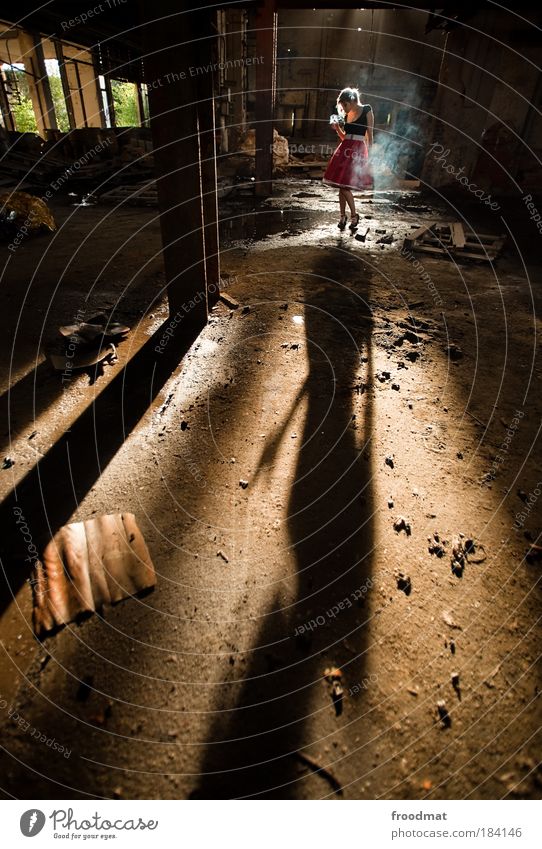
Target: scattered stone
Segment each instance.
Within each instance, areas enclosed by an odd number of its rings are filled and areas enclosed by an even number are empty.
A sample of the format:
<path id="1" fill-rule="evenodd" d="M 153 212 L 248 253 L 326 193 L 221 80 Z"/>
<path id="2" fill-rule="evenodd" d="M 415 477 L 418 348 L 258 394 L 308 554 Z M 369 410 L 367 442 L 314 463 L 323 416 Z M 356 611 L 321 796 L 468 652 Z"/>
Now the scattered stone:
<path id="1" fill-rule="evenodd" d="M 189 429 L 189 425 L 187 421 L 183 420 L 184 421 L 181 421 L 180 427 L 182 431 L 187 431 L 185 430 Z"/>
<path id="2" fill-rule="evenodd" d="M 289 303 L 284 303 L 286 304 L 282 304 L 280 307 L 281 310 L 288 310 L 289 305 L 287 304 Z"/>
<path id="3" fill-rule="evenodd" d="M 399 534 L 403 529 L 408 537 L 411 535 L 411 526 L 409 522 L 402 516 L 400 516 L 394 521 L 393 526 L 394 530 Z"/>
<path id="4" fill-rule="evenodd" d="M 239 484 L 241 488 L 245 489 L 248 487 L 249 483 L 247 480 L 241 479 L 240 478 Z"/>
<path id="5" fill-rule="evenodd" d="M 342 670 L 336 667 L 333 667 L 324 669 L 324 676 L 331 684 L 335 680 L 340 680 L 342 677 Z"/>
<path id="6" fill-rule="evenodd" d="M 542 559 L 542 546 L 531 544 L 525 556 L 528 563 L 531 564 Z"/>
<path id="7" fill-rule="evenodd" d="M 333 667 L 331 668 L 326 668 L 324 672 L 324 676 L 332 685 L 331 694 L 336 716 L 341 715 L 343 707 L 343 699 L 344 691 L 341 682 L 342 676 L 342 672 L 339 668 Z"/>
<path id="8" fill-rule="evenodd" d="M 414 697 L 417 697 L 419 694 L 418 690 L 414 688 L 409 688 L 408 687 L 407 692 Z"/>
<path id="9" fill-rule="evenodd" d="M 335 713 L 337 717 L 342 714 L 343 706 L 343 698 L 344 690 L 339 680 L 334 680 L 332 687 L 332 698 L 335 710 Z"/>
<path id="10" fill-rule="evenodd" d="M 524 502 L 526 503 L 528 498 L 528 496 L 526 492 L 521 489 L 518 489 L 517 492 L 518 497 Z"/>
<path id="11" fill-rule="evenodd" d="M 449 642 L 449 647 L 452 654 L 455 655 L 456 649 L 456 645 L 454 640 L 452 638 Z"/>
<path id="12" fill-rule="evenodd" d="M 453 361 L 457 361 L 463 359 L 463 353 L 460 347 L 454 344 L 450 344 L 444 349 L 448 355 L 449 359 Z"/>
<path id="13" fill-rule="evenodd" d="M 37 435 L 38 431 L 36 430 L 35 430 L 29 435 L 28 439 L 31 440 Z"/>
<path id="14" fill-rule="evenodd" d="M 388 500 L 388 508 L 391 509 L 394 507 L 394 502 L 392 498 L 390 497 Z"/>
<path id="15" fill-rule="evenodd" d="M 389 235 L 384 236 L 378 240 L 377 239 L 377 244 L 384 245 L 388 244 L 392 244 L 393 240 L 393 234 L 389 234 Z M 380 231 L 374 231 L 378 233 Z"/>
<path id="16" fill-rule="evenodd" d="M 379 382 L 383 383 L 390 379 L 392 374 L 388 371 L 380 371 L 382 372 L 377 372 L 376 377 L 377 378 Z"/>
<path id="17" fill-rule="evenodd" d="M 412 362 L 414 362 L 420 357 L 420 353 L 417 351 L 410 351 L 405 354 L 406 358 Z"/>
<path id="18" fill-rule="evenodd" d="M 294 343 L 290 345 L 290 349 L 292 350 L 296 350 L 300 349 L 301 345 L 298 343 Z"/>
<path id="19" fill-rule="evenodd" d="M 465 554 L 468 557 L 474 553 L 475 551 L 475 544 L 473 539 L 467 538 L 469 539 L 466 539 L 463 546 Z"/>
<path id="20" fill-rule="evenodd" d="M 241 314 L 244 315 L 245 315 L 251 312 L 251 310 L 250 306 L 247 305 L 242 308 Z"/>
<path id="21" fill-rule="evenodd" d="M 387 455 L 385 459 L 385 464 L 389 466 L 389 467 L 393 469 L 394 467 L 394 462 L 393 455 Z"/>
<path id="22" fill-rule="evenodd" d="M 238 301 L 230 295 L 225 292 L 220 292 L 220 300 L 227 306 L 232 310 L 236 310 L 240 305 Z"/>
<path id="23" fill-rule="evenodd" d="M 456 455 L 459 460 L 463 460 L 464 458 L 464 456 L 462 452 L 460 451 L 458 451 Z"/>
<path id="24" fill-rule="evenodd" d="M 217 557 L 219 557 L 226 563 L 230 562 L 229 561 L 228 557 L 220 550 L 217 553 Z"/>
<path id="25" fill-rule="evenodd" d="M 464 563 L 463 563 L 452 558 L 451 565 L 451 570 L 453 574 L 457 577 L 461 578 L 463 575 L 464 567 Z"/>
<path id="26" fill-rule="evenodd" d="M 439 700 L 436 705 L 440 721 L 442 722 L 444 728 L 448 728 L 452 726 L 451 718 L 447 710 L 446 705 L 444 700 Z"/>
<path id="27" fill-rule="evenodd" d="M 397 588 L 403 592 L 408 596 L 411 594 L 412 589 L 412 585 L 410 577 L 402 572 L 398 572 L 396 577 L 397 583 Z"/>
<path id="28" fill-rule="evenodd" d="M 395 382 L 391 384 L 392 391 L 393 390 L 399 391 L 400 389 L 400 384 L 399 384 Z"/>
<path id="29" fill-rule="evenodd" d="M 442 611 L 442 618 L 445 623 L 446 624 L 453 629 L 462 630 L 462 626 L 456 623 L 450 611 Z"/>
<path id="30" fill-rule="evenodd" d="M 432 538 L 428 536 L 428 541 L 429 545 L 428 547 L 429 553 L 438 557 L 438 558 L 442 558 L 445 553 L 445 541 L 440 542 L 439 534 L 435 532 Z"/>
<path id="31" fill-rule="evenodd" d="M 460 701 L 461 700 L 460 677 L 458 672 L 453 672 L 451 675 L 451 682 L 454 689 Z"/>
<path id="32" fill-rule="evenodd" d="M 423 342 L 422 338 L 416 333 L 411 330 L 407 330 L 404 334 L 403 339 L 413 344 L 419 345 Z"/>

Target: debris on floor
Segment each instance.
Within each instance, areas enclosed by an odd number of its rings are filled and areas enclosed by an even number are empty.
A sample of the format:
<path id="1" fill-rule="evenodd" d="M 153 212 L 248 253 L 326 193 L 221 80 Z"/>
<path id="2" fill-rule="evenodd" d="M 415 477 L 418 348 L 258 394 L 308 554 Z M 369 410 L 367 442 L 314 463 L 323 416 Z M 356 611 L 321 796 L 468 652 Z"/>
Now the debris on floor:
<path id="1" fill-rule="evenodd" d="M 292 757 L 301 764 L 307 767 L 328 782 L 337 795 L 342 795 L 343 789 L 340 783 L 334 775 L 326 768 L 318 764 L 316 760 L 302 752 L 297 751 L 292 753 Z"/>
<path id="2" fill-rule="evenodd" d="M 0 221 L 2 231 L 7 234 L 10 229 L 23 235 L 30 233 L 37 233 L 41 230 L 55 231 L 57 227 L 53 216 L 45 202 L 39 198 L 26 192 L 12 192 L 8 190 L 0 191 Z"/>
<path id="3" fill-rule="evenodd" d="M 94 317 L 89 321 L 77 324 L 60 326 L 58 331 L 63 339 L 63 349 L 59 352 L 51 352 L 47 355 L 55 370 L 68 373 L 74 370 L 82 370 L 101 363 L 113 364 L 117 358 L 116 349 L 113 339 L 118 343 L 125 339 L 131 328 L 118 322 L 111 322 L 105 315 L 101 314 Z"/>
<path id="4" fill-rule="evenodd" d="M 461 533 L 453 540 L 452 546 L 451 563 L 452 572 L 458 577 L 462 577 L 466 563 L 477 564 L 484 562 L 487 556 L 484 547 L 481 543 L 475 543 L 473 539 L 469 538 L 465 538 L 465 534 Z M 475 558 L 473 556 L 477 550 L 483 551 L 482 555 Z"/>
<path id="5" fill-rule="evenodd" d="M 527 562 L 532 563 L 538 561 L 542 559 L 542 546 L 534 544 L 531 544 L 526 554 L 526 558 Z"/>
<path id="6" fill-rule="evenodd" d="M 461 700 L 460 676 L 458 672 L 453 672 L 451 676 L 451 682 L 454 689 L 457 695 L 459 700 Z"/>
<path id="7" fill-rule="evenodd" d="M 439 700 L 436 705 L 437 707 L 438 715 L 443 727 L 447 728 L 451 727 L 452 721 L 447 709 L 446 704 L 444 700 Z"/>
<path id="8" fill-rule="evenodd" d="M 41 558 L 34 567 L 32 582 L 34 596 L 33 621 L 35 633 L 40 637 L 83 616 L 99 610 L 105 604 L 114 604 L 126 598 L 152 589 L 156 582 L 155 570 L 142 534 L 132 512 L 99 516 L 90 520 L 67 525 L 59 530 L 45 548 Z"/>
<path id="9" fill-rule="evenodd" d="M 405 595 L 410 596 L 412 589 L 412 585 L 410 576 L 406 575 L 400 570 L 396 575 L 397 588 L 402 591 Z"/>
<path id="10" fill-rule="evenodd" d="M 441 224 L 435 222 L 419 228 L 404 238 L 403 250 L 412 250 L 429 254 L 437 257 L 475 260 L 489 262 L 497 258 L 504 244 L 506 237 L 471 232 L 465 233 L 463 226 L 460 222 Z"/>
<path id="11" fill-rule="evenodd" d="M 342 713 L 343 707 L 343 698 L 344 692 L 341 681 L 342 677 L 342 671 L 335 667 L 325 669 L 324 676 L 331 685 L 331 696 L 335 710 L 335 715 L 339 717 Z"/>
<path id="12" fill-rule="evenodd" d="M 393 524 L 394 530 L 398 533 L 404 531 L 408 537 L 411 535 L 412 531 L 410 522 L 402 515 L 395 520 Z"/>

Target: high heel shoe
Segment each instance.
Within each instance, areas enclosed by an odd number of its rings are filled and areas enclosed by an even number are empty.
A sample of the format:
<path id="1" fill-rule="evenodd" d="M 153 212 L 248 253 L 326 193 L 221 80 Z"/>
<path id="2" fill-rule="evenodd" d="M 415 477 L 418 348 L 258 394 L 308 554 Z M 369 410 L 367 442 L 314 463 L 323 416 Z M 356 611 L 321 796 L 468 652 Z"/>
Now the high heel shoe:
<path id="1" fill-rule="evenodd" d="M 346 215 L 342 215 L 344 216 L 341 216 L 339 222 L 338 221 L 338 226 L 340 230 L 344 230 L 346 227 L 347 219 Z"/>
<path id="2" fill-rule="evenodd" d="M 350 230 L 353 231 L 357 229 L 359 224 L 359 220 L 360 218 L 359 214 L 356 214 L 351 217 Z"/>

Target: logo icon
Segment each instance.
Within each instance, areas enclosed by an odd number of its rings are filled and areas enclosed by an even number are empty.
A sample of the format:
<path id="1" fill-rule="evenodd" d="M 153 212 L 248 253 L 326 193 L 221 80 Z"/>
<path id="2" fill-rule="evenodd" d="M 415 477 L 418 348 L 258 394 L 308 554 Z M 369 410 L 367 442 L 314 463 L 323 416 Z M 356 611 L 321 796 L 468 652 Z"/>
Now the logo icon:
<path id="1" fill-rule="evenodd" d="M 46 819 L 45 815 L 41 810 L 35 809 L 31 809 L 22 814 L 20 821 L 20 828 L 23 835 L 28 837 L 32 837 L 38 834 L 44 827 Z"/>

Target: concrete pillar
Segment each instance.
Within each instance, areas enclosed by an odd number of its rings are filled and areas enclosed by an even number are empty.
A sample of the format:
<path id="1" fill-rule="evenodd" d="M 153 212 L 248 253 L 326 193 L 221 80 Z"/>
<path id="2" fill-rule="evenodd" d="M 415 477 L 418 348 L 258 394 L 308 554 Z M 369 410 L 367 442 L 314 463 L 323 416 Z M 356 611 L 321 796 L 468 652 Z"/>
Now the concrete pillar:
<path id="1" fill-rule="evenodd" d="M 276 58 L 276 17 L 274 0 L 265 0 L 257 10 L 254 27 L 256 31 L 256 99 L 255 118 L 256 122 L 255 189 L 256 195 L 264 197 L 269 196 L 272 192 L 273 150 L 273 127 L 275 92 Z"/>
<path id="2" fill-rule="evenodd" d="M 220 274 L 217 183 L 216 149 L 215 74 L 211 71 L 197 77 L 198 95 L 198 106 L 203 204 L 205 261 L 208 302 L 209 308 L 216 302 L 219 296 Z M 199 61 L 205 65 L 217 62 L 216 50 L 216 30 L 213 13 L 210 11 L 197 14 L 194 18 L 198 34 L 206 40 L 199 42 L 199 51 L 206 56 L 205 61 Z"/>
<path id="3" fill-rule="evenodd" d="M 247 77 L 247 68 L 246 59 L 254 57 L 247 57 L 246 44 L 246 24 L 247 12 L 242 9 L 231 9 L 226 12 L 227 29 L 225 34 L 226 40 L 226 59 L 238 63 L 226 70 L 226 89 L 230 89 L 231 95 L 226 123 L 232 128 L 231 137 L 231 149 L 236 149 L 238 140 L 245 134 L 247 119 L 246 113 Z"/>
<path id="4" fill-rule="evenodd" d="M 26 69 L 31 76 L 26 76 L 37 125 L 39 135 L 45 138 L 46 130 L 57 129 L 57 125 L 49 83 L 48 77 L 46 72 L 42 45 L 39 36 L 25 31 L 21 31 L 18 39 L 20 52 Z"/>
<path id="5" fill-rule="evenodd" d="M 59 70 L 66 107 L 70 129 L 75 129 L 76 127 L 73 102 L 72 101 L 71 91 L 68 79 L 62 45 L 59 39 L 55 39 L 54 42 L 55 49 Z"/>
<path id="6" fill-rule="evenodd" d="M 87 60 L 92 61 L 90 54 L 84 56 L 85 62 L 78 62 L 77 67 L 79 74 L 79 80 L 81 88 L 81 94 L 82 102 L 80 115 L 75 109 L 75 118 L 77 123 L 77 127 L 83 126 L 94 127 L 105 127 L 102 107 L 98 97 L 98 90 L 96 82 L 94 63 L 90 64 L 86 64 Z M 81 121 L 86 121 L 86 123 L 78 123 Z"/>
<path id="7" fill-rule="evenodd" d="M 202 204 L 198 122 L 198 92 L 197 77 L 190 74 L 189 68 L 208 64 L 210 51 L 207 41 L 194 42 L 198 37 L 193 13 L 182 13 L 176 0 L 163 0 L 160 5 L 160 19 L 153 18 L 153 9 L 149 7 L 145 24 L 145 66 L 148 90 L 166 280 L 171 315 L 177 318 L 176 330 L 202 328 L 206 323 L 208 310 L 205 259 L 203 210 Z"/>

